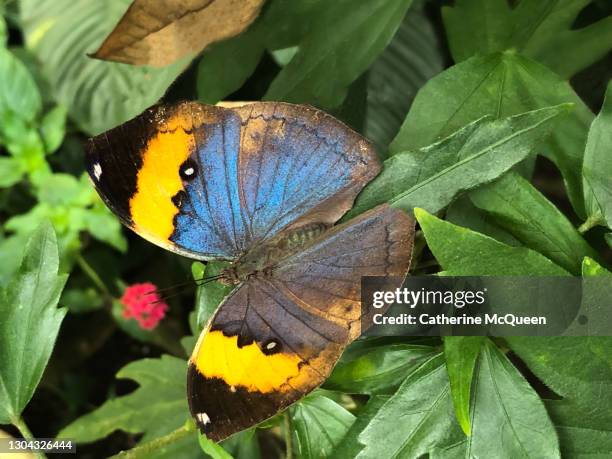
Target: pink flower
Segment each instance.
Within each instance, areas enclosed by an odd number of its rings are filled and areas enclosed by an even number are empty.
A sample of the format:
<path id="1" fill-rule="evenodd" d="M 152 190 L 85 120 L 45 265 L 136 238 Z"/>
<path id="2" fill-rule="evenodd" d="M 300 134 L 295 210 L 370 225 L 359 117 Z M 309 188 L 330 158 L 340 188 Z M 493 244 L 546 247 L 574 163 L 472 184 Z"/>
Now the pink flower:
<path id="1" fill-rule="evenodd" d="M 135 319 L 139 324 L 142 329 L 149 330 L 154 329 L 165 315 L 168 309 L 168 305 L 163 301 L 157 291 L 157 287 L 151 282 L 130 285 L 126 288 L 123 295 L 120 300 L 124 307 L 122 314 L 125 319 Z"/>

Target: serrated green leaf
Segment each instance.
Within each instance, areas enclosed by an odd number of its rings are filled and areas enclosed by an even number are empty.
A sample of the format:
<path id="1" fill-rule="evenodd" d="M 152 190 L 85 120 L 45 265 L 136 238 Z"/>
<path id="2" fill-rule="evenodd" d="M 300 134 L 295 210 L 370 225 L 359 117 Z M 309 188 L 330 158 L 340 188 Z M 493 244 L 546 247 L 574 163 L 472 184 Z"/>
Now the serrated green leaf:
<path id="1" fill-rule="evenodd" d="M 574 23 L 579 13 L 592 0 L 522 0 L 513 7 L 505 0 L 459 0 L 451 7 L 443 7 L 442 14 L 452 54 L 456 61 L 461 61 L 479 53 L 484 54 L 511 49 L 518 49 L 526 55 L 540 61 L 567 78 L 596 62 L 612 48 L 612 17 L 607 17 L 595 23 L 579 29 L 574 27 Z"/>
<path id="2" fill-rule="evenodd" d="M 432 77 L 444 69 L 444 59 L 439 40 L 433 26 L 424 11 L 424 1 L 418 1 L 413 3 L 400 25 L 393 39 L 368 70 L 367 112 L 363 134 L 378 147 L 379 153 L 386 155 L 387 147 L 399 129 L 418 90 Z"/>
<path id="3" fill-rule="evenodd" d="M 575 93 L 568 83 L 541 65 L 525 57 L 510 52 L 473 57 L 448 69 L 432 79 L 420 90 L 402 127 L 390 147 L 391 153 L 417 150 L 449 135 L 458 129 L 486 115 L 502 118 L 532 110 L 572 102 L 575 106 L 570 115 L 561 120 L 549 139 L 541 148 L 541 152 L 555 162 L 562 174 L 573 206 L 579 215 L 584 215 L 581 168 L 584 147 L 589 126 L 593 118 L 591 112 Z"/>
<path id="4" fill-rule="evenodd" d="M 423 231 L 429 247 L 447 275 L 464 276 L 494 275 L 509 276 L 532 275 L 568 275 L 569 273 L 542 255 L 525 247 L 511 247 L 482 234 L 457 226 L 433 216 L 422 209 L 415 209 L 415 215 Z"/>
<path id="5" fill-rule="evenodd" d="M 558 430 L 561 444 L 562 453 L 568 457 L 609 457 L 612 453 L 612 383 L 612 338 L 607 336 L 585 336 L 583 337 L 507 337 L 508 344 L 517 355 L 542 382 L 562 398 L 562 400 L 549 400 L 546 404 L 549 413 Z M 583 276 L 612 276 L 612 274 L 593 260 L 586 258 L 583 264 Z"/>
<path id="6" fill-rule="evenodd" d="M 509 232 L 525 246 L 539 252 L 568 271 L 576 275 L 580 273 L 582 260 L 585 256 L 596 257 L 596 253 L 588 244 L 563 214 L 529 182 L 516 173 L 508 173 L 498 180 L 471 192 L 469 196 L 476 207 L 489 214 L 499 226 Z"/>
<path id="7" fill-rule="evenodd" d="M 452 398 L 456 416 L 463 431 L 467 436 L 471 435 L 470 402 L 470 396 L 476 363 L 481 351 L 485 337 L 481 336 L 470 336 L 466 337 L 454 336 L 448 336 L 444 338 L 444 351 L 446 366 L 450 384 Z"/>
<path id="8" fill-rule="evenodd" d="M 118 429 L 131 433 L 144 433 L 142 443 L 166 434 L 180 427 L 190 418 L 186 396 L 186 376 L 187 364 L 185 360 L 165 355 L 158 359 L 142 359 L 130 363 L 117 372 L 117 378 L 132 379 L 140 385 L 136 390 L 127 395 L 108 400 L 98 408 L 72 422 L 58 433 L 58 438 L 72 438 L 81 443 L 88 443 L 104 437 Z M 195 432 L 192 439 L 198 449 Z"/>
<path id="9" fill-rule="evenodd" d="M 32 235 L 25 249 L 25 254 L 18 272 L 14 278 L 5 289 L 0 290 L 0 379 L 0 423 L 4 424 L 14 422 L 19 416 L 32 397 L 51 355 L 66 309 L 56 307 L 67 276 L 58 274 L 59 262 L 57 242 L 53 228 L 48 223 L 40 226 Z"/>
<path id="10" fill-rule="evenodd" d="M 149 106 L 157 102 L 184 67 L 184 60 L 163 68 L 155 69 L 101 61 L 86 56 L 95 50 L 124 13 L 130 2 L 126 0 L 103 2 L 95 0 L 83 0 L 76 2 L 69 0 L 20 0 L 19 8 L 27 46 L 41 61 L 44 74 L 50 83 L 56 99 L 68 108 L 71 119 L 88 134 L 98 134 L 132 118 Z"/>
<path id="11" fill-rule="evenodd" d="M 586 146 L 582 171 L 585 205 L 588 219 L 594 220 L 612 229 L 612 95 L 612 82 L 608 87 L 602 110 L 593 122 L 590 129 Z"/>
<path id="12" fill-rule="evenodd" d="M 364 447 L 356 457 L 360 459 L 385 457 L 390 458 L 419 457 L 427 452 L 435 445 L 446 441 L 452 433 L 454 422 L 448 379 L 445 371 L 443 355 L 437 353 L 408 375 L 398 390 L 377 412 L 368 425 L 359 435 L 358 440 Z"/>
<path id="13" fill-rule="evenodd" d="M 360 409 L 356 415 L 357 417 L 346 434 L 339 443 L 330 456 L 336 458 L 355 458 L 364 446 L 358 440 L 359 435 L 369 424 L 373 418 L 383 405 L 389 400 L 390 396 L 385 396 L 375 395 L 370 397 L 366 405 Z"/>
<path id="14" fill-rule="evenodd" d="M 300 458 L 309 459 L 316 459 L 330 456 L 330 454 L 346 434 L 355 420 L 355 416 L 337 403 L 323 395 L 313 394 L 305 398 L 289 409 L 294 429 L 295 446 Z"/>
<path id="15" fill-rule="evenodd" d="M 553 425 L 539 396 L 508 359 L 488 340 L 481 353 L 474 388 L 474 400 L 471 416 L 472 434 L 466 443 L 465 457 L 509 457 L 560 458 L 558 439 Z"/>
<path id="16" fill-rule="evenodd" d="M 339 106 L 345 98 L 348 88 L 368 67 L 391 40 L 412 0 L 340 0 L 327 4 L 311 27 L 304 39 L 300 41 L 298 53 L 281 71 L 272 83 L 265 96 L 265 100 L 280 100 L 299 103 L 308 103 L 327 109 Z"/>
<path id="17" fill-rule="evenodd" d="M 419 365 L 434 353 L 433 347 L 405 344 L 394 344 L 390 345 L 366 348 L 340 360 L 325 383 L 325 388 L 348 393 L 371 394 L 392 394 L 401 383 L 409 371 Z"/>
<path id="18" fill-rule="evenodd" d="M 446 206 L 460 193 L 493 180 L 527 157 L 541 143 L 557 124 L 557 117 L 567 112 L 570 106 L 562 105 L 533 111 L 500 120 L 481 119 L 472 123 L 440 142 L 414 152 L 398 153 L 385 161 L 383 172 L 365 188 L 358 198 L 350 215 L 354 215 L 385 202 L 409 212 L 415 207 L 422 207 L 431 212 L 437 212 Z"/>

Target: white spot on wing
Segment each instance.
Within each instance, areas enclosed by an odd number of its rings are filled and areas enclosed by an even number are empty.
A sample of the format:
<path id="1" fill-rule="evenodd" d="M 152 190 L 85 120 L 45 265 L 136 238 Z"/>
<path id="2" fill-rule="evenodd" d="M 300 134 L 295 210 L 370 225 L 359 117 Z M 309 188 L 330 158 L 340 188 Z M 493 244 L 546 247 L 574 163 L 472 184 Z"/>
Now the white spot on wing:
<path id="1" fill-rule="evenodd" d="M 94 177 L 95 175 L 96 180 L 100 180 L 99 179 L 102 174 L 102 169 L 99 163 L 95 163 L 93 167 Z"/>
<path id="2" fill-rule="evenodd" d="M 209 417 L 205 412 L 201 412 L 196 415 L 197 420 L 203 425 L 206 425 L 210 423 L 211 422 Z"/>
<path id="3" fill-rule="evenodd" d="M 270 350 L 274 349 L 277 345 L 278 344 L 274 341 L 270 341 L 266 346 L 266 349 L 269 350 Z"/>
<path id="4" fill-rule="evenodd" d="M 186 176 L 190 176 L 194 174 L 195 171 L 193 167 L 188 167 L 184 172 L 184 173 Z"/>

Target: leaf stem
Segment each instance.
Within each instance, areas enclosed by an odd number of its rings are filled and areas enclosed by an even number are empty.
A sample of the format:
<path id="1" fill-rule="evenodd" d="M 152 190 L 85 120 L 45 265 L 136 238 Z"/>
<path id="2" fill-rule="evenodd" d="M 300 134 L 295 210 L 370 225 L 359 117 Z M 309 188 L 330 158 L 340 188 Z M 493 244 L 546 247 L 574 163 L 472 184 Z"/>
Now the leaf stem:
<path id="1" fill-rule="evenodd" d="M 586 233 L 588 231 L 594 227 L 603 223 L 603 220 L 601 215 L 599 214 L 595 214 L 597 215 L 592 215 L 588 217 L 586 221 L 581 225 L 578 228 L 578 232 L 582 234 Z"/>
<path id="2" fill-rule="evenodd" d="M 125 459 L 146 458 L 151 456 L 155 452 L 159 452 L 160 449 L 166 446 L 176 442 L 185 437 L 195 432 L 196 428 L 195 424 L 192 420 L 188 420 L 183 426 L 164 436 L 152 440 L 146 443 L 137 446 L 129 450 L 120 452 L 109 459 Z"/>
<path id="3" fill-rule="evenodd" d="M 286 410 L 284 416 L 284 424 L 286 451 L 286 459 L 293 459 L 293 447 L 292 436 L 293 432 L 290 410 Z"/>
<path id="4" fill-rule="evenodd" d="M 84 258 L 80 252 L 76 256 L 77 263 L 81 269 L 100 290 L 107 296 L 111 296 L 110 291 L 97 273 L 89 263 Z"/>
<path id="5" fill-rule="evenodd" d="M 19 416 L 12 420 L 13 425 L 17 428 L 25 440 L 34 440 L 34 437 L 30 430 L 25 422 L 22 417 Z M 38 451 L 33 453 L 40 458 L 45 458 L 47 457 L 42 451 Z"/>

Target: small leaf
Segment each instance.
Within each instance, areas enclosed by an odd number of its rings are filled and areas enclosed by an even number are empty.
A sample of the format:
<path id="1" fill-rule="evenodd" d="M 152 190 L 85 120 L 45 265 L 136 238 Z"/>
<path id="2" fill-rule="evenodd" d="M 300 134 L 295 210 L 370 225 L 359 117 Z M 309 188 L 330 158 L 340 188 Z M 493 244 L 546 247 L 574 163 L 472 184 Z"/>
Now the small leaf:
<path id="1" fill-rule="evenodd" d="M 41 121 L 40 127 L 40 131 L 43 142 L 45 145 L 45 150 L 47 154 L 55 152 L 59 148 L 63 141 L 65 133 L 67 112 L 65 107 L 61 106 L 56 106 L 44 115 Z"/>
<path id="2" fill-rule="evenodd" d="M 432 355 L 433 351 L 432 347 L 406 344 L 393 344 L 395 345 L 380 346 L 364 349 L 351 355 L 348 359 L 343 357 L 337 365 L 325 384 L 325 388 L 348 393 L 373 394 L 392 394 L 401 383 L 409 371 L 420 364 Z"/>
<path id="3" fill-rule="evenodd" d="M 119 22 L 92 57 L 135 65 L 147 65 L 161 67 L 168 65 L 186 56 L 196 54 L 212 43 L 235 36 L 247 28 L 256 18 L 265 0 L 185 0 L 178 2 L 151 2 L 147 0 L 134 0 Z"/>
<path id="4" fill-rule="evenodd" d="M 596 253 L 561 212 L 532 185 L 526 180 L 516 173 L 509 173 L 493 183 L 472 191 L 469 196 L 473 203 L 480 209 L 491 215 L 494 221 L 502 228 L 508 231 L 525 246 L 537 251 L 546 256 L 560 266 L 576 275 L 580 273 L 582 260 L 585 256 L 596 257 Z"/>
<path id="5" fill-rule="evenodd" d="M 481 336 L 462 337 L 458 336 L 448 336 L 444 338 L 444 351 L 452 398 L 456 416 L 463 431 L 467 436 L 471 435 L 470 405 L 470 396 L 476 363 L 481 351 L 485 337 Z"/>
<path id="6" fill-rule="evenodd" d="M 25 249 L 25 254 L 17 274 L 5 289 L 0 290 L 0 379 L 0 424 L 14 423 L 30 400 L 41 378 L 54 346 L 66 309 L 56 307 L 67 276 L 58 274 L 59 260 L 57 243 L 54 229 L 48 224 L 42 224 L 32 235 Z"/>
<path id="7" fill-rule="evenodd" d="M 309 103 L 319 107 L 330 109 L 339 106 L 345 98 L 348 88 L 368 67 L 391 40 L 412 0 L 338 0 L 333 2 L 328 2 L 304 38 L 299 44 L 299 51 L 291 61 L 281 71 L 272 83 L 265 96 L 265 100 L 279 100 L 298 103 Z"/>
<path id="8" fill-rule="evenodd" d="M 398 390 L 378 411 L 367 426 L 358 437 L 359 442 L 365 446 L 357 456 L 358 459 L 378 459 L 382 457 L 390 459 L 419 457 L 425 454 L 435 445 L 446 441 L 455 428 L 448 380 L 444 366 L 444 360 L 441 353 L 429 359 L 409 374 Z"/>
<path id="9" fill-rule="evenodd" d="M 225 285 L 217 281 L 207 282 L 200 286 L 196 295 L 197 301 L 195 309 L 197 313 L 197 323 L 199 328 L 202 329 L 212 317 L 219 305 L 223 300 L 233 289 L 233 287 Z M 207 263 L 205 272 L 204 279 L 218 275 L 224 269 L 228 267 L 228 263 L 217 261 Z"/>
<path id="10" fill-rule="evenodd" d="M 16 115 L 21 119 L 27 122 L 32 122 L 40 112 L 42 104 L 41 98 L 36 83 L 25 65 L 20 61 L 7 49 L 0 47 L 0 81 L 3 83 L 0 86 L 0 120 L 9 111 Z M 3 126 L 0 124 L 0 137 L 2 137 Z"/>
<path id="11" fill-rule="evenodd" d="M 5 188 L 10 187 L 19 182 L 22 178 L 25 172 L 22 167 L 22 163 L 15 158 L 5 157 L 0 157 L 0 188 Z"/>
<path id="12" fill-rule="evenodd" d="M 133 379 L 139 386 L 136 390 L 127 395 L 108 400 L 98 408 L 72 422 L 58 433 L 58 438 L 72 438 L 81 443 L 87 443 L 105 437 L 118 429 L 131 433 L 144 433 L 142 443 L 167 434 L 183 425 L 190 418 L 186 397 L 186 373 L 187 365 L 184 360 L 165 355 L 158 359 L 142 359 L 130 363 L 117 372 L 117 378 Z M 197 441 L 194 433 L 193 442 Z"/>
<path id="13" fill-rule="evenodd" d="M 569 110 L 567 104 L 529 112 L 500 120 L 492 120 L 482 119 L 470 124 L 442 141 L 414 152 L 398 153 L 385 161 L 383 172 L 370 183 L 359 196 L 351 213 L 353 215 L 385 202 L 409 212 L 415 207 L 422 207 L 431 212 L 437 212 L 449 204 L 459 193 L 495 179 L 533 152 L 555 125 L 556 118 Z"/>
<path id="14" fill-rule="evenodd" d="M 608 87 L 602 110 L 592 124 L 588 136 L 582 172 L 586 211 L 588 219 L 593 219 L 605 224 L 608 228 L 612 228 L 612 82 Z"/>
<path id="15" fill-rule="evenodd" d="M 290 410 L 295 431 L 296 447 L 300 458 L 313 459 L 328 457 L 346 434 L 356 417 L 337 403 L 322 395 L 314 394 L 308 396 L 294 406 Z"/>
<path id="16" fill-rule="evenodd" d="M 215 459 L 233 459 L 233 456 L 226 451 L 222 446 L 210 440 L 200 433 L 198 431 L 198 439 L 200 447 L 204 453 L 206 453 L 210 458 Z"/>
<path id="17" fill-rule="evenodd" d="M 464 276 L 494 275 L 505 276 L 536 275 L 569 275 L 566 271 L 542 255 L 524 247 L 514 247 L 504 244 L 484 235 L 452 224 L 437 218 L 421 209 L 415 209 L 415 215 L 423 231 L 429 247 L 447 275 Z"/>
<path id="18" fill-rule="evenodd" d="M 570 114 L 559 121 L 547 142 L 540 147 L 541 152 L 553 161 L 562 173 L 573 207 L 581 217 L 584 213 L 581 170 L 584 146 L 593 115 L 567 82 L 541 65 L 529 59 L 511 52 L 473 57 L 446 70 L 430 80 L 419 92 L 397 136 L 390 146 L 391 153 L 414 151 L 446 137 L 458 129 L 486 115 L 502 118 L 537 109 L 565 103 L 574 103 L 574 108 Z"/>

